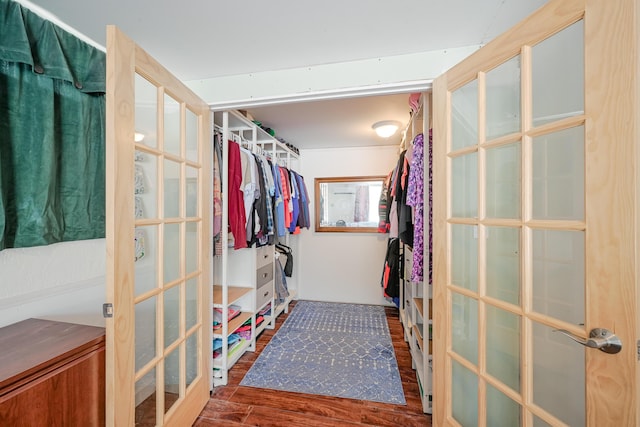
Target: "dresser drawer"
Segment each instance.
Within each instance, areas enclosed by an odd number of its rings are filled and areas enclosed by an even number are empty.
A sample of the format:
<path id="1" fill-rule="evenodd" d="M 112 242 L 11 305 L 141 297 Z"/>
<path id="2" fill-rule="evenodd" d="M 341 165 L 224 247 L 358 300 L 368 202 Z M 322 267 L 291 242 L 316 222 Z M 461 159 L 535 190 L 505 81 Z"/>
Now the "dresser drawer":
<path id="1" fill-rule="evenodd" d="M 273 285 L 273 281 L 268 282 L 270 283 L 265 284 L 257 290 L 256 299 L 256 308 L 259 309 L 268 302 L 272 299 L 274 289 Z"/>
<path id="2" fill-rule="evenodd" d="M 256 264 L 257 270 L 265 266 L 273 263 L 274 255 L 274 246 L 267 245 L 257 248 L 256 253 Z"/>
<path id="3" fill-rule="evenodd" d="M 256 288 L 259 288 L 265 284 L 273 280 L 273 265 L 272 263 L 262 267 L 257 270 L 256 275 Z"/>

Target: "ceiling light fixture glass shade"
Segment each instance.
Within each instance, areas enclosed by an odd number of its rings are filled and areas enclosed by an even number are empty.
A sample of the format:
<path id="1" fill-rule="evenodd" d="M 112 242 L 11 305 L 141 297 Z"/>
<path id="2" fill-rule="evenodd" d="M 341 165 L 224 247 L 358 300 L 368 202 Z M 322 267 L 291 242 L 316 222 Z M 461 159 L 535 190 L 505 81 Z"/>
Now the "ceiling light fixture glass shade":
<path id="1" fill-rule="evenodd" d="M 135 142 L 140 142 L 144 140 L 145 136 L 143 133 L 135 131 L 134 138 Z"/>
<path id="2" fill-rule="evenodd" d="M 395 134 L 399 127 L 399 123 L 395 121 L 386 120 L 388 121 L 382 121 L 374 123 L 371 127 L 376 131 L 377 135 L 383 138 L 389 138 Z"/>

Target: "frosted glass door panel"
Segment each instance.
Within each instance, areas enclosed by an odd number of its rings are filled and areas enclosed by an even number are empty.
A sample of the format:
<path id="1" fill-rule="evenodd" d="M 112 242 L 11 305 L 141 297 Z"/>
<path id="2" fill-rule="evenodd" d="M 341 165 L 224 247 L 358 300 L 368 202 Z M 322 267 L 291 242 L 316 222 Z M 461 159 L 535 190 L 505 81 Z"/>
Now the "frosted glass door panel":
<path id="1" fill-rule="evenodd" d="M 517 143 L 486 150 L 486 213 L 487 217 L 498 218 L 510 218 L 517 219 L 521 217 L 521 143 Z"/>
<path id="2" fill-rule="evenodd" d="M 190 161 L 197 161 L 199 157 L 198 148 L 198 117 L 190 110 L 186 108 L 186 120 L 185 118 L 186 136 L 185 144 L 186 150 L 186 158 Z"/>
<path id="3" fill-rule="evenodd" d="M 199 187 L 198 176 L 198 170 L 194 168 L 187 166 L 186 169 L 186 176 L 187 178 L 185 182 L 186 206 L 186 217 L 193 217 L 197 216 L 199 206 L 198 205 L 198 191 Z"/>
<path id="4" fill-rule="evenodd" d="M 198 224 L 194 223 L 186 223 L 185 255 L 186 269 L 185 275 L 195 272 L 198 268 L 199 252 L 198 250 L 200 241 L 200 234 L 198 231 Z"/>
<path id="5" fill-rule="evenodd" d="M 151 396 L 156 388 L 156 369 L 154 366 L 150 371 L 146 373 L 143 377 L 136 381 L 136 407 Z M 138 410 L 138 408 L 136 408 L 136 420 L 143 416 L 143 412 Z M 136 422 L 136 425 L 142 425 L 142 423 Z"/>
<path id="6" fill-rule="evenodd" d="M 533 120 L 534 126 L 539 126 L 546 123 L 572 116 L 583 114 L 584 110 L 584 22 L 581 20 L 538 44 L 532 47 Z"/>
<path id="7" fill-rule="evenodd" d="M 143 219 L 156 218 L 158 211 L 158 187 L 157 183 L 158 175 L 158 157 L 152 154 L 138 151 L 136 154 L 135 169 L 135 219 Z"/>
<path id="8" fill-rule="evenodd" d="M 474 80 L 452 93 L 452 151 L 478 144 L 478 81 Z"/>
<path id="9" fill-rule="evenodd" d="M 453 193 L 452 208 L 452 215 L 455 217 L 461 217 L 476 218 L 478 215 L 478 175 L 477 154 L 476 152 L 458 157 L 452 158 L 452 189 Z"/>
<path id="10" fill-rule="evenodd" d="M 533 418 L 533 427 L 554 427 L 550 424 L 549 424 L 543 420 L 535 416 Z"/>
<path id="11" fill-rule="evenodd" d="M 186 285 L 186 331 L 189 331 L 198 321 L 199 316 L 198 309 L 198 278 L 194 278 L 187 280 Z"/>
<path id="12" fill-rule="evenodd" d="M 135 131 L 138 135 L 138 142 L 153 148 L 157 148 L 158 141 L 157 134 L 157 101 L 158 97 L 157 88 L 147 80 L 138 74 L 135 74 Z"/>
<path id="13" fill-rule="evenodd" d="M 533 219 L 552 219 L 583 220 L 585 200 L 584 196 L 585 184 L 585 169 L 584 126 L 579 126 L 542 136 L 533 138 L 533 188 L 532 192 L 533 200 Z"/>
<path id="14" fill-rule="evenodd" d="M 585 272 L 584 258 L 585 254 L 585 237 L 583 231 L 532 230 L 533 258 L 532 287 L 533 310 L 539 313 L 554 317 L 572 324 L 585 324 Z"/>
<path id="15" fill-rule="evenodd" d="M 451 226 L 452 263 L 452 283 L 458 286 L 475 291 L 477 291 L 478 271 L 477 226 L 472 226 L 455 224 Z"/>
<path id="16" fill-rule="evenodd" d="M 487 362 L 487 372 L 492 376 L 508 386 L 517 393 L 520 392 L 520 380 L 521 376 L 520 369 L 520 352 L 521 326 L 520 317 L 507 311 L 491 306 L 486 306 L 486 312 L 487 336 L 486 340 Z"/>
<path id="17" fill-rule="evenodd" d="M 164 160 L 164 180 L 165 184 L 164 199 L 164 218 L 175 218 L 180 216 L 180 202 L 181 198 L 180 191 L 180 164 L 176 162 L 168 160 Z"/>
<path id="18" fill-rule="evenodd" d="M 456 421 L 464 427 L 473 427 L 478 425 L 478 377 L 455 360 L 452 363 L 452 375 L 451 382 L 452 386 L 451 393 L 455 397 L 452 402 L 452 414 Z"/>
<path id="19" fill-rule="evenodd" d="M 486 140 L 489 140 L 520 131 L 521 129 L 521 86 L 520 55 L 500 65 L 486 74 Z"/>
<path id="20" fill-rule="evenodd" d="M 180 334 L 180 286 L 176 285 L 164 291 L 163 299 L 164 301 L 164 345 L 165 349 L 174 343 L 174 341 L 178 339 Z"/>
<path id="21" fill-rule="evenodd" d="M 533 402 L 541 407 L 570 426 L 585 426 L 585 396 L 584 392 L 585 382 L 585 347 L 578 345 L 569 338 L 558 332 L 554 332 L 548 327 L 533 321 Z"/>
<path id="22" fill-rule="evenodd" d="M 164 99 L 164 151 L 176 155 L 180 155 L 181 140 L 180 138 L 181 132 L 180 123 L 181 125 L 180 108 L 180 104 L 169 95 L 165 94 Z"/>
<path id="23" fill-rule="evenodd" d="M 487 399 L 487 426 L 496 427 L 512 427 L 522 425 L 521 420 L 521 408 L 519 404 L 511 399 L 489 384 L 488 384 L 486 389 Z"/>
<path id="24" fill-rule="evenodd" d="M 164 391 L 165 389 L 164 398 L 164 412 L 167 413 L 179 397 L 180 389 L 180 346 L 178 346 L 165 357 L 164 368 Z"/>
<path id="25" fill-rule="evenodd" d="M 452 305 L 451 310 L 452 316 L 452 347 L 455 352 L 474 364 L 478 364 L 478 331 L 477 327 L 478 315 L 478 304 L 476 300 L 459 294 L 454 293 L 452 296 Z"/>
<path id="26" fill-rule="evenodd" d="M 486 281 L 487 295 L 492 297 L 518 306 L 520 302 L 520 267 L 521 263 L 520 256 L 520 229 L 516 228 L 500 227 L 487 227 L 486 232 Z"/>
<path id="27" fill-rule="evenodd" d="M 157 298 L 154 296 L 135 305 L 135 368 L 138 371 L 156 357 L 156 332 Z"/>
<path id="28" fill-rule="evenodd" d="M 135 229 L 135 240 L 134 242 L 136 254 L 136 260 L 134 265 L 135 289 L 135 296 L 138 296 L 159 286 L 156 272 L 158 267 L 157 248 L 158 237 L 157 226 L 137 226 Z"/>
<path id="29" fill-rule="evenodd" d="M 179 278 L 180 274 L 181 245 L 180 232 L 180 224 L 166 224 L 164 227 L 164 282 L 165 285 Z"/>
<path id="30" fill-rule="evenodd" d="M 198 335 L 196 334 L 192 334 L 187 338 L 186 343 L 186 382 L 187 390 L 189 386 L 199 374 L 198 369 Z"/>

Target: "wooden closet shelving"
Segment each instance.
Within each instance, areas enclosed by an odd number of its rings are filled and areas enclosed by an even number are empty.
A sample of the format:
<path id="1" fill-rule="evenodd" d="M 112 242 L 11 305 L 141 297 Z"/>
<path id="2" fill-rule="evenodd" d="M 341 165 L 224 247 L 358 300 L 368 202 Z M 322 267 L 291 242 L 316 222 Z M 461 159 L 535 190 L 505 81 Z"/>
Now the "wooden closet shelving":
<path id="1" fill-rule="evenodd" d="M 230 286 L 227 287 L 228 297 L 232 304 L 246 294 L 251 289 L 239 287 Z M 213 290 L 213 301 L 222 301 L 222 297 L 223 287 L 220 285 L 214 285 Z M 221 308 L 222 306 L 221 304 L 217 304 L 213 303 L 215 308 Z"/>
<path id="2" fill-rule="evenodd" d="M 235 250 L 229 247 L 228 222 L 228 183 L 223 178 L 222 189 L 222 224 L 221 239 L 222 253 L 213 257 L 213 286 L 212 293 L 213 299 L 212 310 L 218 309 L 222 312 L 221 327 L 213 331 L 212 342 L 217 339 L 222 340 L 221 356 L 213 359 L 213 373 L 212 386 L 226 385 L 228 381 L 228 372 L 242 355 L 247 351 L 254 351 L 257 336 L 266 328 L 273 328 L 278 315 L 288 311 L 288 305 L 295 296 L 295 289 L 289 288 L 289 298 L 276 306 L 274 297 L 275 257 L 275 246 L 271 245 Z M 284 144 L 273 137 L 238 111 L 232 110 L 213 113 L 214 126 L 221 134 L 222 152 L 222 176 L 226 178 L 228 169 L 228 141 L 233 141 L 255 153 L 263 154 L 272 161 L 282 166 L 290 167 L 292 161 L 299 157 Z M 231 349 L 227 339 L 241 326 L 245 324 L 249 319 L 251 324 L 251 337 L 235 348 Z M 230 305 L 240 306 L 241 313 L 236 317 L 228 321 Z M 260 325 L 256 325 L 259 312 L 270 307 L 270 313 L 264 315 Z M 288 233 L 285 238 L 288 242 Z"/>
<path id="3" fill-rule="evenodd" d="M 429 203 L 428 190 L 428 152 L 430 120 L 429 111 L 431 99 L 430 94 L 424 93 L 421 98 L 420 108 L 414 115 L 405 129 L 400 149 L 405 150 L 417 134 L 424 133 L 424 154 L 425 158 L 424 183 L 424 209 L 425 213 L 424 224 L 424 282 L 411 282 L 413 255 L 412 248 L 405 244 L 401 244 L 400 293 L 400 320 L 403 326 L 405 339 L 408 343 L 412 360 L 412 366 L 415 370 L 424 413 L 432 413 L 432 354 L 433 356 L 431 329 L 432 320 L 432 295 L 431 286 L 428 282 L 428 267 L 429 263 L 428 240 L 429 231 L 428 212 Z"/>

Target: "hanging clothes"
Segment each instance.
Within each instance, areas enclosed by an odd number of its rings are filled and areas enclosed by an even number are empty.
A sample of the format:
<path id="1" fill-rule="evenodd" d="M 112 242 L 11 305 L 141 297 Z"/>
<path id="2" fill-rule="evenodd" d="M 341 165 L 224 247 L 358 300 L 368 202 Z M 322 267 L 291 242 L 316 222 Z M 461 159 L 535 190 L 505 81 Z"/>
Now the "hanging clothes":
<path id="1" fill-rule="evenodd" d="M 399 237 L 402 242 L 413 247 L 413 220 L 412 209 L 406 202 L 408 177 L 410 172 L 409 159 L 405 156 L 409 153 L 410 157 L 412 152 L 408 150 L 404 150 L 400 155 L 392 177 L 392 184 L 388 198 L 391 202 L 388 208 L 388 216 L 390 224 L 389 229 L 390 237 Z"/>
<path id="2" fill-rule="evenodd" d="M 288 177 L 288 181 L 290 185 L 291 195 L 291 221 L 289 227 L 289 231 L 295 234 L 297 230 L 299 232 L 297 221 L 298 221 L 299 211 L 299 190 L 295 178 L 290 170 L 285 170 Z"/>
<path id="3" fill-rule="evenodd" d="M 284 204 L 283 214 L 284 228 L 282 231 L 282 236 L 286 235 L 285 234 L 285 230 L 288 229 L 291 223 L 292 216 L 291 213 L 292 209 L 290 205 L 291 203 L 291 198 L 290 187 L 287 173 L 285 168 L 279 166 L 279 172 L 282 189 L 283 200 Z"/>
<path id="4" fill-rule="evenodd" d="M 414 224 L 413 229 L 414 233 L 413 240 L 413 265 L 411 275 L 411 281 L 416 282 L 423 282 L 424 228 L 424 144 L 423 134 L 418 134 L 413 141 L 413 152 L 408 179 L 406 205 L 414 207 Z"/>
<path id="5" fill-rule="evenodd" d="M 246 235 L 246 218 L 243 193 L 242 188 L 243 175 L 240 148 L 238 144 L 233 141 L 228 141 L 228 198 L 229 202 L 228 207 L 229 227 L 234 239 L 234 249 L 247 248 Z"/>
<path id="6" fill-rule="evenodd" d="M 221 137 L 217 132 L 214 136 L 214 162 L 213 185 L 213 229 L 214 255 L 220 255 L 222 251 L 222 184 L 223 177 L 222 172 L 222 145 L 220 139 Z"/>
<path id="7" fill-rule="evenodd" d="M 378 233 L 389 233 L 390 224 L 389 221 L 387 208 L 389 201 L 388 196 L 389 188 L 393 172 L 394 171 L 390 171 L 383 183 L 378 208 L 379 216 Z"/>
<path id="8" fill-rule="evenodd" d="M 296 179 L 300 197 L 299 198 L 299 209 L 298 224 L 299 228 L 310 228 L 310 223 L 309 204 L 310 202 L 308 193 L 305 182 L 303 177 L 296 172 L 291 171 L 295 178 Z"/>
<path id="9" fill-rule="evenodd" d="M 398 224 L 398 236 L 402 242 L 412 247 L 414 234 L 413 225 L 413 212 L 411 207 L 406 204 L 408 178 L 410 171 L 409 161 L 405 153 L 402 165 L 402 173 L 400 178 L 398 181 L 398 188 L 396 189 Z"/>
<path id="10" fill-rule="evenodd" d="M 263 165 L 258 156 L 254 154 L 255 163 L 257 168 L 257 180 L 258 196 L 255 200 L 253 209 L 255 217 L 257 218 L 256 223 L 252 237 L 252 243 L 255 242 L 259 246 L 265 246 L 268 242 L 268 221 L 267 196 L 266 179 L 264 173 Z"/>
<path id="11" fill-rule="evenodd" d="M 395 168 L 393 169 L 387 197 L 388 202 L 386 215 L 389 222 L 389 232 L 390 238 L 398 237 L 398 206 L 396 194 L 396 191 L 398 180 L 401 174 L 405 151 L 401 152 Z"/>
<path id="12" fill-rule="evenodd" d="M 245 236 L 247 240 L 247 245 L 251 246 L 254 233 L 255 221 L 255 216 L 253 212 L 253 205 L 258 192 L 256 180 L 256 168 L 252 153 L 247 149 L 241 146 L 240 149 L 242 176 L 241 190 L 243 191 L 243 200 L 245 212 Z"/>
<path id="13" fill-rule="evenodd" d="M 275 244 L 276 237 L 282 237 L 289 233 L 298 234 L 302 228 L 310 228 L 309 206 L 310 200 L 303 177 L 295 172 L 279 165 L 262 154 L 255 153 L 233 141 L 229 141 L 230 151 L 230 158 L 233 163 L 229 168 L 229 180 L 230 190 L 237 183 L 237 187 L 233 188 L 234 194 L 229 200 L 229 226 L 231 230 L 229 240 L 236 249 L 246 247 L 270 245 Z M 214 197 L 221 201 L 223 196 L 216 190 L 216 183 L 214 179 Z M 241 221 L 244 225 L 244 236 L 238 228 Z M 245 246 L 236 240 L 243 236 L 245 240 Z M 241 206 L 245 215 L 238 215 Z M 214 169 L 217 163 L 214 158 Z M 237 189 L 241 194 L 236 193 Z"/>
<path id="14" fill-rule="evenodd" d="M 279 166 L 275 163 L 273 163 L 272 166 L 274 181 L 274 210 L 275 220 L 274 218 L 275 234 L 280 237 L 285 236 L 284 207 L 284 203 L 282 185 L 280 177 L 280 170 Z"/>
<path id="15" fill-rule="evenodd" d="M 389 232 L 389 238 L 381 282 L 384 289 L 384 296 L 398 305 L 401 262 L 400 255 L 402 244 L 412 248 L 413 264 L 409 279 L 413 282 L 422 282 L 426 280 L 432 283 L 433 268 L 432 253 L 433 246 L 432 227 L 432 152 L 433 148 L 432 134 L 430 130 L 428 143 L 426 147 L 423 134 L 416 135 L 409 148 L 401 152 L 395 167 L 387 176 L 384 182 L 379 204 L 380 217 L 379 232 Z M 425 236 L 425 221 L 428 221 L 428 236 Z"/>
<path id="16" fill-rule="evenodd" d="M 429 133 L 428 147 L 427 154 L 428 180 L 427 190 L 428 192 L 428 228 L 429 232 L 428 239 L 428 283 L 432 285 L 433 273 L 433 146 L 432 131 L 430 128 Z"/>
<path id="17" fill-rule="evenodd" d="M 390 298 L 395 298 L 399 297 L 399 281 L 400 265 L 400 242 L 398 238 L 390 238 L 388 242 L 387 251 L 385 257 L 385 261 L 381 280 L 381 284 L 384 289 L 384 296 Z"/>
<path id="18" fill-rule="evenodd" d="M 273 199 L 275 192 L 275 187 L 271 165 L 264 156 L 258 155 L 256 157 L 261 166 L 262 177 L 263 181 L 264 205 L 264 209 L 266 213 L 266 221 L 263 225 L 262 230 L 262 236 L 260 236 L 260 240 L 261 244 L 273 244 L 274 240 L 274 222 Z"/>

